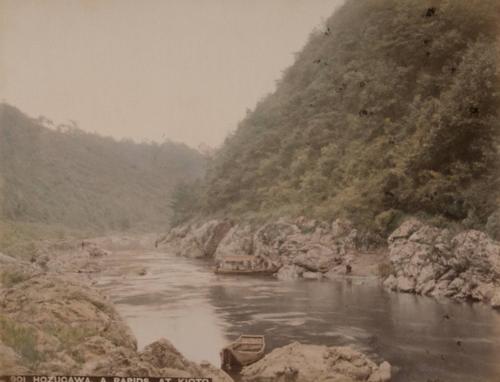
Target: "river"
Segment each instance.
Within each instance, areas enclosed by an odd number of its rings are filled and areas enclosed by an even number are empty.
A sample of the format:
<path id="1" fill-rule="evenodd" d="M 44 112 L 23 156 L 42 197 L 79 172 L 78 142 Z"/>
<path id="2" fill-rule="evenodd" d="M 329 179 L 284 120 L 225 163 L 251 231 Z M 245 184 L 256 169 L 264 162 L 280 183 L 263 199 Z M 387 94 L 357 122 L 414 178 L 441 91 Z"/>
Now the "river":
<path id="1" fill-rule="evenodd" d="M 207 360 L 218 366 L 220 348 L 241 334 L 265 334 L 268 351 L 295 341 L 305 343 L 331 345 L 351 345 L 367 354 L 375 361 L 388 360 L 393 366 L 393 382 L 451 382 L 500 381 L 500 314 L 481 304 L 458 304 L 450 301 L 388 292 L 382 289 L 374 279 L 355 279 L 332 281 L 308 281 L 282 282 L 269 278 L 242 276 L 220 276 L 213 274 L 207 261 L 176 257 L 153 251 L 117 251 L 106 259 L 106 272 L 98 284 L 111 298 L 137 337 L 139 349 L 161 337 L 167 338 L 189 359 L 195 361 Z M 148 271 L 141 277 L 136 270 L 144 266 Z"/>

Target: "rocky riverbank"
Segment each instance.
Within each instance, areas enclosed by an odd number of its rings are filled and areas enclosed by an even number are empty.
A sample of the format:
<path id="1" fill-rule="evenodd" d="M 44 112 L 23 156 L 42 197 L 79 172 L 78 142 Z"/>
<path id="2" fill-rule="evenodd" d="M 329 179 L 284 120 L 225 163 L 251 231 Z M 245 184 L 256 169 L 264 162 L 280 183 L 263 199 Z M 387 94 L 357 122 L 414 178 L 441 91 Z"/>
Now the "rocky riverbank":
<path id="1" fill-rule="evenodd" d="M 212 377 L 216 381 L 231 382 L 231 378 L 221 370 L 207 363 L 197 364 L 184 358 L 167 339 L 160 339 L 147 346 L 140 352 L 137 347 L 137 342 L 131 331 L 109 299 L 91 286 L 102 269 L 99 259 L 110 253 L 95 243 L 104 243 L 99 241 L 46 243 L 41 245 L 36 256 L 27 262 L 0 254 L 0 370 L 6 374 L 97 375 L 142 376 Z M 105 241 L 109 245 L 114 243 Z"/>
<path id="2" fill-rule="evenodd" d="M 102 238 L 83 242 L 65 241 L 54 243 L 41 243 L 36 254 L 28 262 L 0 254 L 0 370 L 5 374 L 95 375 L 144 376 L 212 377 L 215 382 L 232 382 L 232 377 L 206 361 L 199 364 L 187 360 L 167 339 L 160 339 L 139 350 L 134 336 L 109 299 L 92 286 L 104 271 L 103 259 L 115 248 L 125 249 L 139 245 L 152 246 L 154 240 L 139 243 L 135 241 Z M 298 357 L 305 357 L 311 361 L 329 354 L 325 361 L 329 366 L 322 375 L 348 382 L 362 381 L 365 375 L 376 381 L 372 376 L 383 370 L 360 353 L 348 348 L 327 348 L 323 346 L 293 344 L 272 352 L 258 364 L 245 369 L 245 378 L 252 380 L 260 378 L 273 381 L 281 381 L 283 376 L 269 368 L 269 359 L 277 368 L 284 367 L 286 380 L 307 380 L 320 374 L 310 374 L 309 361 L 296 362 Z"/>
<path id="3" fill-rule="evenodd" d="M 255 226 L 244 223 L 235 223 L 228 220 L 213 220 L 206 222 L 192 222 L 175 228 L 157 241 L 157 245 L 167 251 L 181 256 L 214 258 L 216 264 L 224 263 L 227 258 L 241 270 L 259 273 L 273 273 L 279 280 L 291 280 L 299 278 L 316 280 L 334 278 L 348 274 L 353 275 L 380 277 L 384 286 L 393 291 L 451 298 L 458 300 L 481 301 L 500 309 L 500 244 L 483 232 L 472 230 L 456 232 L 427 225 L 413 218 L 406 221 L 389 236 L 387 242 L 355 228 L 350 222 L 339 219 L 330 224 L 316 220 L 300 218 L 295 220 L 284 219 Z M 245 260 L 238 262 L 238 257 Z"/>
<path id="4" fill-rule="evenodd" d="M 447 297 L 461 301 L 468 300 L 485 302 L 495 308 L 500 308 L 500 244 L 481 231 L 469 230 L 454 234 L 446 229 L 439 229 L 425 224 L 415 219 L 410 219 L 401 225 L 388 239 L 389 269 L 390 275 L 385 279 L 384 284 L 389 289 L 402 292 L 433 296 L 438 298 Z"/>
<path id="5" fill-rule="evenodd" d="M 350 222 L 339 219 L 330 224 L 316 220 L 300 218 L 292 221 L 283 219 L 258 226 L 242 223 L 234 223 L 228 220 L 212 220 L 207 222 L 186 224 L 175 228 L 157 241 L 159 248 L 177 255 L 200 258 L 205 257 L 215 259 L 216 264 L 222 263 L 228 258 L 233 259 L 239 255 L 251 260 L 239 265 L 245 270 L 257 272 L 273 273 L 281 280 L 300 278 L 312 279 L 331 278 L 348 273 L 355 275 L 376 275 L 382 254 L 376 251 L 377 245 L 377 238 L 357 230 Z"/>
<path id="6" fill-rule="evenodd" d="M 244 368 L 242 372 L 243 381 L 248 382 L 288 381 L 299 382 L 333 381 L 344 382 L 386 382 L 391 380 L 391 365 L 385 361 L 378 366 L 361 353 L 348 347 L 331 347 L 315 345 L 306 345 L 295 342 L 274 350 L 256 363 Z"/>

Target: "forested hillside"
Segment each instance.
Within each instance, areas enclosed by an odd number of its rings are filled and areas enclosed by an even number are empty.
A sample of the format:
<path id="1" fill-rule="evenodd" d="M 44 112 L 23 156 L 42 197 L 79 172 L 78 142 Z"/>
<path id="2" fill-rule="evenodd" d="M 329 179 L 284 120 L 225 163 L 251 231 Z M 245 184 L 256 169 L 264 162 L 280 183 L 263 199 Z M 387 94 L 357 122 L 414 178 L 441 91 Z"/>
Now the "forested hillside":
<path id="1" fill-rule="evenodd" d="M 349 0 L 326 23 L 323 28 L 314 32 L 292 66 L 285 71 L 274 93 L 264 98 L 244 119 L 213 160 L 201 198 L 203 207 L 207 213 L 274 215 L 302 215 L 325 218 L 345 217 L 383 232 L 392 228 L 401 217 L 410 214 L 430 218 L 436 223 L 459 222 L 471 227 L 484 225 L 499 204 L 498 102 L 497 39 L 500 19 L 497 0 L 441 0 L 425 1 L 403 0 Z"/>
<path id="2" fill-rule="evenodd" d="M 120 142 L 74 128 L 64 132 L 44 127 L 36 120 L 30 118 L 12 106 L 0 104 L 0 220 L 13 222 L 54 224 L 72 228 L 98 231 L 109 230 L 123 230 L 137 228 L 158 228 L 166 225 L 170 216 L 169 202 L 171 189 L 180 182 L 189 181 L 202 176 L 204 169 L 204 159 L 198 152 L 184 145 L 172 143 L 154 144 L 141 144 L 125 141 Z"/>

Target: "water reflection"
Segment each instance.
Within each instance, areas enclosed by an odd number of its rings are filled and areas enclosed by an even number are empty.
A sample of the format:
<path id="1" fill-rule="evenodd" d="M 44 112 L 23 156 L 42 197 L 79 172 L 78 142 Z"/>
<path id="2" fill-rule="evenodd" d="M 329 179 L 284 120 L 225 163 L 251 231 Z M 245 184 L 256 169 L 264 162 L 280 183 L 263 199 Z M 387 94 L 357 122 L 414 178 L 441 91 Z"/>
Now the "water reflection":
<path id="1" fill-rule="evenodd" d="M 229 341 L 244 333 L 265 334 L 268 349 L 285 345 L 295 340 L 305 343 L 332 345 L 351 345 L 367 353 L 376 361 L 387 359 L 400 370 L 394 381 L 448 381 L 467 382 L 500 380 L 500 315 L 481 305 L 458 304 L 405 294 L 386 293 L 375 281 L 358 279 L 328 282 L 304 281 L 285 283 L 266 278 L 215 276 L 203 262 L 168 256 L 155 252 L 139 254 L 116 253 L 107 260 L 113 273 L 103 278 L 99 284 L 110 295 L 138 338 L 140 348 L 162 336 L 171 340 L 178 349 L 190 359 L 197 361 L 206 359 L 218 365 L 218 351 Z M 143 264 L 150 270 L 146 276 L 132 276 L 126 270 Z"/>

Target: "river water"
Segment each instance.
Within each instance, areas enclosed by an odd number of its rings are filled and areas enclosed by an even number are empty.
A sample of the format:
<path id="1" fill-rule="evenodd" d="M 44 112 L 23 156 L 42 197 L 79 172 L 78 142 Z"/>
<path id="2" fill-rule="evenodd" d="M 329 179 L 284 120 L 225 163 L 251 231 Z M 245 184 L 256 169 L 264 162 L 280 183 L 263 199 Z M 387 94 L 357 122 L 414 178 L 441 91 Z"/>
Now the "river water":
<path id="1" fill-rule="evenodd" d="M 148 251 L 116 252 L 106 260 L 108 271 L 97 284 L 110 296 L 136 336 L 140 348 L 161 337 L 168 338 L 189 360 L 198 361 L 207 360 L 219 367 L 219 352 L 222 347 L 242 334 L 265 334 L 268 351 L 295 341 L 305 343 L 331 345 L 351 345 L 367 354 L 377 363 L 384 359 L 393 364 L 393 382 L 451 382 L 500 381 L 500 314 L 481 304 L 459 304 L 444 300 L 439 302 L 431 298 L 387 292 L 381 288 L 375 280 L 355 279 L 332 281 L 306 281 L 282 282 L 269 278 L 242 276 L 219 276 L 212 273 L 208 262 L 171 256 L 163 253 Z M 140 277 L 135 269 L 146 266 L 147 274 Z"/>

